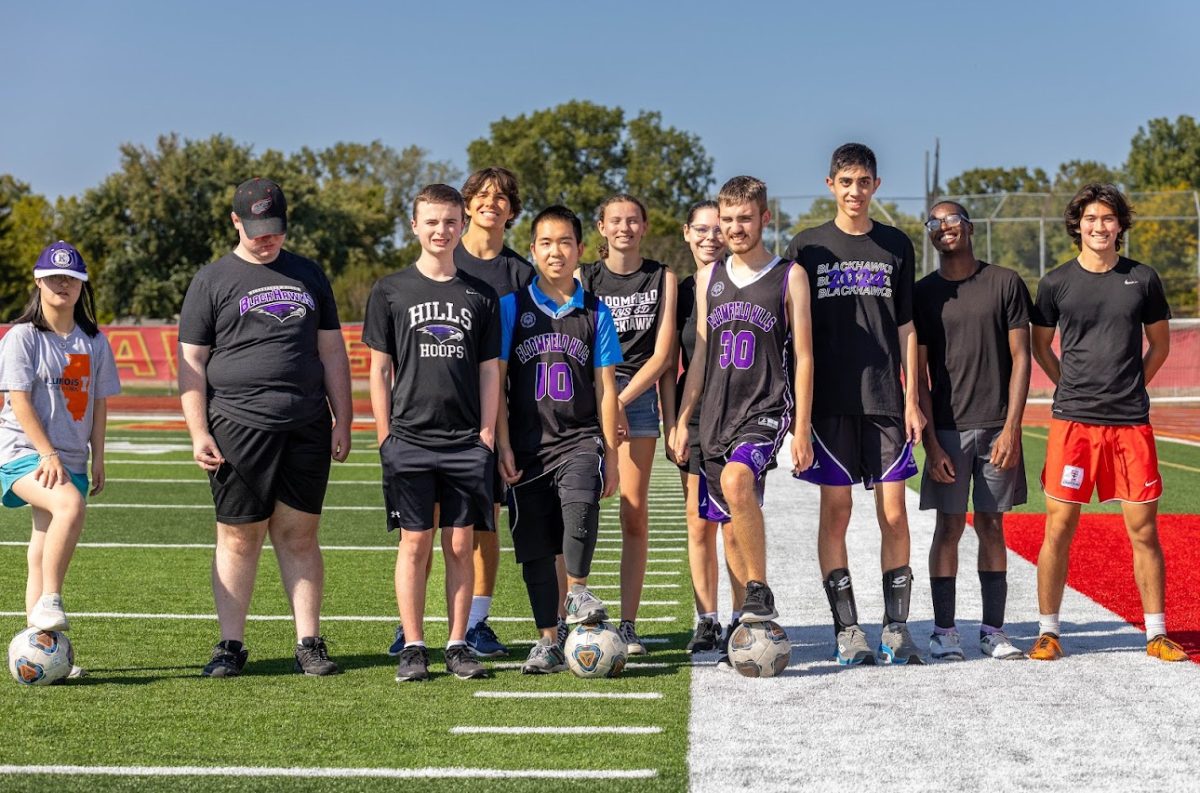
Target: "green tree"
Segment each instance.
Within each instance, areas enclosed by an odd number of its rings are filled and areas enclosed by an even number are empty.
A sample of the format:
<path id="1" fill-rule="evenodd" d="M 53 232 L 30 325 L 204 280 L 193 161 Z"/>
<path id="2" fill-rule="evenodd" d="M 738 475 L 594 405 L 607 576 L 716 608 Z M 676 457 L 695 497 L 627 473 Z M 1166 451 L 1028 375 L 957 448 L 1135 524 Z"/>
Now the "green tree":
<path id="1" fill-rule="evenodd" d="M 1173 122 L 1166 118 L 1151 119 L 1145 127 L 1139 127 L 1131 142 L 1131 148 L 1125 168 L 1131 189 L 1141 191 L 1167 188 L 1181 184 L 1185 189 L 1200 189 L 1200 126 L 1192 116 L 1181 115 Z"/>
<path id="2" fill-rule="evenodd" d="M 27 302 L 32 288 L 32 268 L 41 250 L 54 240 L 54 228 L 55 216 L 53 208 L 43 196 L 31 192 L 27 184 L 7 174 L 0 176 L 0 322 L 14 317 Z"/>
<path id="3" fill-rule="evenodd" d="M 1026 167 L 1014 168 L 1005 168 L 996 167 L 970 169 L 950 179 L 947 183 L 946 189 L 948 194 L 957 196 L 1022 192 L 1049 192 L 1051 185 L 1049 178 L 1044 170 L 1040 168 L 1030 169 Z"/>

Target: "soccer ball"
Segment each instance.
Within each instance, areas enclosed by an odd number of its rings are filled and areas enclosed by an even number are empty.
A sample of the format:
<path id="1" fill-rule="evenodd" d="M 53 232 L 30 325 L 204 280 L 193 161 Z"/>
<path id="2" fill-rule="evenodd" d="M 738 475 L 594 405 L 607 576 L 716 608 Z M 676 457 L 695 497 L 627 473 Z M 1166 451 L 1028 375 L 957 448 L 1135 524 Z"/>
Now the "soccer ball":
<path id="1" fill-rule="evenodd" d="M 579 624 L 571 630 L 565 641 L 564 650 L 569 668 L 579 678 L 617 677 L 625 667 L 627 647 L 617 631 L 608 623 Z"/>
<path id="2" fill-rule="evenodd" d="M 69 639 L 63 633 L 55 631 L 44 631 L 30 627 L 18 633 L 11 641 L 8 650 L 8 667 L 14 679 L 24 685 L 47 685 L 66 677 L 72 668 L 73 652 Z"/>
<path id="3" fill-rule="evenodd" d="M 728 648 L 731 664 L 742 675 L 748 677 L 771 677 L 779 674 L 787 667 L 791 654 L 791 645 L 787 635 L 782 627 L 773 621 L 757 623 L 740 623 L 730 637 Z"/>

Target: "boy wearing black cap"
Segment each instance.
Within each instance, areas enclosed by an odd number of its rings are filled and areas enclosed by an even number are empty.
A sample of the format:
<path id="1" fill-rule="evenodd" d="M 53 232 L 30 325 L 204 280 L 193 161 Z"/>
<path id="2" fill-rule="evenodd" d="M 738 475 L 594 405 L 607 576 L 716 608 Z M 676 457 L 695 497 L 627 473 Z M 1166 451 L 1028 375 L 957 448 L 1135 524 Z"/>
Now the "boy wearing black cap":
<path id="1" fill-rule="evenodd" d="M 331 459 L 344 461 L 350 449 L 351 402 L 348 361 L 331 287 L 319 264 L 282 249 L 287 229 L 285 197 L 276 183 L 256 177 L 237 187 L 231 218 L 240 238 L 235 250 L 198 271 L 187 292 L 180 317 L 179 389 L 197 465 L 208 472 L 216 509 L 216 547 L 212 586 L 222 636 L 202 674 L 208 678 L 239 675 L 249 654 L 243 642 L 245 622 L 263 540 L 269 533 L 296 622 L 295 671 L 314 676 L 337 673 L 319 631 L 319 613 L 323 587 L 323 563 L 316 536 Z"/>

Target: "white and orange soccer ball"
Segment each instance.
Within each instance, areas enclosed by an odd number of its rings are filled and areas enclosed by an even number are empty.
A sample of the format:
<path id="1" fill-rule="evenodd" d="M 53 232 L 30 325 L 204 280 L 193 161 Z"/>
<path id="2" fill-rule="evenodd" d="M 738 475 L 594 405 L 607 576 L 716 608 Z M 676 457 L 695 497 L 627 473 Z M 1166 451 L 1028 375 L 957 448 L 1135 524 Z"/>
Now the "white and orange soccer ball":
<path id="1" fill-rule="evenodd" d="M 772 677 L 781 673 L 787 666 L 791 656 L 791 645 L 787 635 L 782 627 L 773 621 L 756 623 L 740 623 L 730 637 L 728 648 L 731 665 L 742 675 L 748 677 Z"/>
<path id="2" fill-rule="evenodd" d="M 578 678 L 610 678 L 618 676 L 625 667 L 627 652 L 627 647 L 617 631 L 608 623 L 589 624 L 579 624 L 570 631 L 565 641 L 564 650 L 569 668 Z"/>
<path id="3" fill-rule="evenodd" d="M 72 667 L 73 653 L 69 639 L 63 633 L 55 631 L 44 631 L 30 627 L 18 633 L 11 641 L 8 650 L 8 665 L 13 678 L 19 683 L 25 685 L 47 685 L 67 677 Z"/>

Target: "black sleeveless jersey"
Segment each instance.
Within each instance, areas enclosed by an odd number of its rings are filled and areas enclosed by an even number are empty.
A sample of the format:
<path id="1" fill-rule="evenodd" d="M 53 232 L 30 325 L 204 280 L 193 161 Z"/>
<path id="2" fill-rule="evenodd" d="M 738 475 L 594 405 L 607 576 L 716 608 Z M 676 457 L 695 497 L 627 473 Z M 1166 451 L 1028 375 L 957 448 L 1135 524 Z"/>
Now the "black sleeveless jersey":
<path id="1" fill-rule="evenodd" d="M 677 382 L 676 399 L 676 411 L 681 407 L 685 389 L 686 378 L 693 356 L 697 338 L 696 326 L 695 279 L 693 275 L 679 283 L 677 297 L 676 329 L 681 356 L 681 367 Z M 698 403 L 689 420 L 689 429 L 698 430 L 700 412 Z"/>
<path id="2" fill-rule="evenodd" d="M 700 444 L 706 458 L 723 456 L 737 439 L 752 435 L 778 443 L 789 428 L 794 404 L 791 379 L 790 332 L 786 310 L 787 279 L 793 263 L 778 258 L 751 283 L 740 288 L 730 279 L 726 261 L 715 263 L 707 293 L 707 352 L 705 366 L 705 388 L 701 411 Z"/>
<path id="3" fill-rule="evenodd" d="M 585 292 L 583 309 L 575 309 L 565 316 L 555 318 L 533 299 L 528 287 L 516 293 L 516 315 L 508 364 L 508 400 L 510 441 L 517 466 L 528 480 L 554 468 L 579 451 L 603 451 L 603 440 L 595 392 L 595 349 L 599 303 L 595 295 Z"/>
<path id="4" fill-rule="evenodd" d="M 612 272 L 602 260 L 580 267 L 580 279 L 585 289 L 593 293 L 607 305 L 611 312 L 620 342 L 624 362 L 617 365 L 616 374 L 631 377 L 653 356 L 664 289 L 665 265 L 645 258 L 639 270 L 626 276 Z"/>

